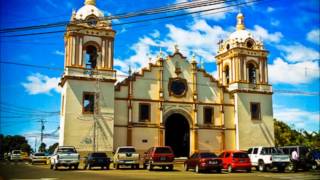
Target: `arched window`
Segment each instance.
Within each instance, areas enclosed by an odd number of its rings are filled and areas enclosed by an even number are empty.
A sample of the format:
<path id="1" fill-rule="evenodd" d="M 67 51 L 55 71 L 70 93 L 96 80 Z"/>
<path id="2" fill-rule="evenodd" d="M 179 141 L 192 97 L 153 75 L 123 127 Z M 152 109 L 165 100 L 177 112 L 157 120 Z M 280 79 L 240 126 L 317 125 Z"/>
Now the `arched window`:
<path id="1" fill-rule="evenodd" d="M 225 72 L 226 84 L 229 84 L 230 80 L 230 73 L 229 66 L 226 66 L 225 68 Z"/>
<path id="2" fill-rule="evenodd" d="M 90 45 L 86 47 L 86 58 L 85 56 L 86 68 L 89 69 L 95 69 L 97 64 L 97 59 L 98 55 L 97 52 L 97 48 L 91 45 Z"/>
<path id="3" fill-rule="evenodd" d="M 251 62 L 248 67 L 249 73 L 248 71 L 249 75 L 249 83 L 252 84 L 256 84 L 256 68 L 255 67 Z"/>

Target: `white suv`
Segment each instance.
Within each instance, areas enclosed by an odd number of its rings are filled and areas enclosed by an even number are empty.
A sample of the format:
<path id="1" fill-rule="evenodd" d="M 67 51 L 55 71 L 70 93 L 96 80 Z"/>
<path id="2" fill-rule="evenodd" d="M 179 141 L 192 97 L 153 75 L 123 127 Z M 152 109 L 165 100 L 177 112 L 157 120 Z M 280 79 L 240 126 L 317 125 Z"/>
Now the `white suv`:
<path id="1" fill-rule="evenodd" d="M 258 171 L 265 171 L 274 167 L 277 167 L 278 171 L 283 172 L 288 164 L 290 163 L 290 159 L 288 155 L 286 155 L 280 150 L 274 147 L 263 147 L 259 146 L 261 147 L 253 147 L 248 150 L 248 154 L 250 158 L 252 166 L 256 167 Z"/>

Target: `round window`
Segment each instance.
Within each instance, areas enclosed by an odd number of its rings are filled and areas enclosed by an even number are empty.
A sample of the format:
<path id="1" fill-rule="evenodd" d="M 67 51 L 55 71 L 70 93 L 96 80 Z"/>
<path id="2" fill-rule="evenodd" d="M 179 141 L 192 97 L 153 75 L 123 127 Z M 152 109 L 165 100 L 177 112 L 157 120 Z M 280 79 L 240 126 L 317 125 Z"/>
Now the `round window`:
<path id="1" fill-rule="evenodd" d="M 171 94 L 177 96 L 183 96 L 187 90 L 187 85 L 186 80 L 182 79 L 172 79 L 169 84 L 170 95 Z"/>

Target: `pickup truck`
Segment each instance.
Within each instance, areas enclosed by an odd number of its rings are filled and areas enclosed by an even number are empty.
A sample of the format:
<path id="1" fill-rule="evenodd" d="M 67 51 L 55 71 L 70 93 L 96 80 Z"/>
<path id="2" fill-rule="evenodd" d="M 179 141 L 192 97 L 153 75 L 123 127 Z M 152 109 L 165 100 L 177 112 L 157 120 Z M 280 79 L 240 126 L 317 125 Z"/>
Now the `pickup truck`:
<path id="1" fill-rule="evenodd" d="M 139 168 L 140 155 L 136 151 L 134 147 L 130 146 L 121 146 L 123 147 L 118 147 L 115 153 L 114 154 L 113 160 L 114 168 L 119 169 L 120 165 L 132 166 L 131 167 L 132 169 L 137 168 Z"/>
<path id="2" fill-rule="evenodd" d="M 73 166 L 75 168 L 73 169 L 78 169 L 79 164 L 80 160 L 80 156 L 77 152 L 74 146 L 58 146 L 55 150 L 53 154 L 50 159 L 50 169 L 52 169 L 57 170 L 59 166 L 69 167 L 70 170 Z"/>
<path id="3" fill-rule="evenodd" d="M 283 172 L 285 169 L 290 163 L 290 156 L 286 155 L 280 150 L 274 147 L 263 147 L 259 146 L 261 147 L 255 147 L 251 148 L 248 150 L 248 154 L 250 158 L 252 166 L 256 167 L 257 170 L 261 171 L 265 171 L 272 168 L 277 167 L 278 172 Z"/>

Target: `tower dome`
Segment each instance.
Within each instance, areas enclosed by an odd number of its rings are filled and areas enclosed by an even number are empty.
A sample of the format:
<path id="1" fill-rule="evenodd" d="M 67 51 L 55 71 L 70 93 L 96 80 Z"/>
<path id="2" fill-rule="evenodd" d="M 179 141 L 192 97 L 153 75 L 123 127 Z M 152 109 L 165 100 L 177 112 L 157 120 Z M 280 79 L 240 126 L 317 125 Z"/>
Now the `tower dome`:
<path id="1" fill-rule="evenodd" d="M 246 48 L 259 50 L 263 50 L 264 48 L 263 43 L 254 37 L 250 31 L 246 30 L 245 24 L 244 21 L 244 16 L 240 11 L 237 16 L 237 18 L 236 31 L 230 34 L 230 35 L 225 41 L 221 41 L 221 43 L 219 43 L 219 47 L 218 54 L 223 53 L 229 50 L 230 49 L 238 47 L 242 48 Z"/>
<path id="2" fill-rule="evenodd" d="M 99 9 L 96 6 L 96 0 L 85 0 L 84 6 L 79 9 L 76 13 L 75 18 L 77 20 L 84 20 L 88 17 L 93 15 L 98 18 L 102 18 L 104 17 L 104 13 Z"/>

